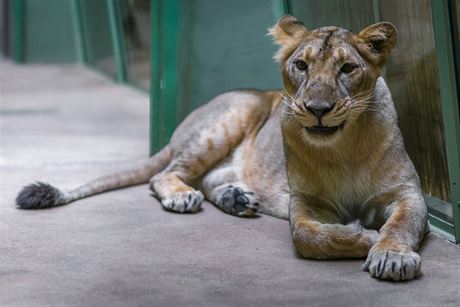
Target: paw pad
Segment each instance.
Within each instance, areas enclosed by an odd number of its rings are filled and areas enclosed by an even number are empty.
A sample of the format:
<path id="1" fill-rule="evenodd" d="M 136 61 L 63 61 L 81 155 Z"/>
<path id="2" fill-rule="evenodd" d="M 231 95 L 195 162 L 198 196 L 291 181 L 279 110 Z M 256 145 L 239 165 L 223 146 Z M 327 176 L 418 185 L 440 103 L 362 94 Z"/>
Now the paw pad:
<path id="1" fill-rule="evenodd" d="M 251 216 L 255 214 L 260 204 L 257 203 L 253 192 L 245 192 L 242 188 L 232 186 L 228 186 L 224 192 L 220 201 L 218 204 L 224 211 L 233 215 L 240 216 Z"/>

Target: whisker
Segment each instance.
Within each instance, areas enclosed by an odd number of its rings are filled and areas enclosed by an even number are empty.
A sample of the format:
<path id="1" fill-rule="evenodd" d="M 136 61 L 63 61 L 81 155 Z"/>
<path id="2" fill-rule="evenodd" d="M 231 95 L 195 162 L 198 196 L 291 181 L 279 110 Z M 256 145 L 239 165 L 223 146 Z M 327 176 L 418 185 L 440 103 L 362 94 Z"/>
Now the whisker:
<path id="1" fill-rule="evenodd" d="M 352 100 L 356 99 L 357 97 L 361 96 L 365 97 L 366 96 L 373 96 L 374 94 L 374 89 L 370 89 L 366 91 L 363 91 L 359 92 L 351 97 L 349 98 Z"/>

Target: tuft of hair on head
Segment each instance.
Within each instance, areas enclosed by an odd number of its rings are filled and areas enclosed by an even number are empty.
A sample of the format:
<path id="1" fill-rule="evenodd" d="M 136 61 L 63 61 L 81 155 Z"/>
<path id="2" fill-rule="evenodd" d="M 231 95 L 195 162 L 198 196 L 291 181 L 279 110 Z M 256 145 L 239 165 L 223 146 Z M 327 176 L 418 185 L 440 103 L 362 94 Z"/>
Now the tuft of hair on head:
<path id="1" fill-rule="evenodd" d="M 25 186 L 19 193 L 16 199 L 16 206 L 21 209 L 41 209 L 53 207 L 65 204 L 63 193 L 56 188 L 48 184 L 41 182 L 36 182 L 36 183 Z"/>
<path id="2" fill-rule="evenodd" d="M 268 29 L 268 35 L 272 36 L 276 44 L 281 46 L 280 50 L 275 54 L 274 59 L 278 62 L 283 62 L 298 46 L 303 39 L 307 36 L 309 32 L 305 25 L 294 17 L 290 15 L 285 15 L 272 27 Z"/>

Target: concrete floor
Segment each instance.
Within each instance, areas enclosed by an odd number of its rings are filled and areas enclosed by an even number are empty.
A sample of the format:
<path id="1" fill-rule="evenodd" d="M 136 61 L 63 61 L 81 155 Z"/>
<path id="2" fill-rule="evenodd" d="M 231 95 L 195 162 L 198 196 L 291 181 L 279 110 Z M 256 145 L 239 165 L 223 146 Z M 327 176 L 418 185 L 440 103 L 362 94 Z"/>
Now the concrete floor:
<path id="1" fill-rule="evenodd" d="M 15 210 L 14 199 L 21 186 L 36 180 L 46 181 L 64 189 L 69 189 L 97 176 L 129 167 L 131 162 L 148 156 L 148 97 L 139 91 L 112 83 L 95 73 L 77 66 L 17 66 L 7 62 L 0 62 L 1 107 L 0 112 L 0 248 L 0 306 L 404 306 L 460 306 L 460 248 L 433 234 L 428 236 L 421 251 L 424 275 L 415 281 L 399 283 L 377 281 L 361 270 L 362 260 L 316 261 L 300 259 L 293 248 L 287 222 L 264 216 L 254 219 L 240 219 L 222 213 L 207 202 L 200 214 L 184 215 L 165 212 L 150 194 L 147 185 L 111 192 L 82 200 L 67 206 L 39 211 Z"/>

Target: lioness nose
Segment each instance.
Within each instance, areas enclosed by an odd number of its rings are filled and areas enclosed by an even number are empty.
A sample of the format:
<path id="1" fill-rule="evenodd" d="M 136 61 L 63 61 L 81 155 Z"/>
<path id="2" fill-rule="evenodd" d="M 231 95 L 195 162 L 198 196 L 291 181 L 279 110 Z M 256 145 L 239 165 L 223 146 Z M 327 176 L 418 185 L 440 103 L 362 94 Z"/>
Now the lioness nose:
<path id="1" fill-rule="evenodd" d="M 306 106 L 307 110 L 313 114 L 319 119 L 320 119 L 327 113 L 332 109 L 333 105 L 332 106 L 328 103 L 324 101 L 311 101 L 306 104 Z"/>

